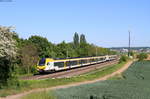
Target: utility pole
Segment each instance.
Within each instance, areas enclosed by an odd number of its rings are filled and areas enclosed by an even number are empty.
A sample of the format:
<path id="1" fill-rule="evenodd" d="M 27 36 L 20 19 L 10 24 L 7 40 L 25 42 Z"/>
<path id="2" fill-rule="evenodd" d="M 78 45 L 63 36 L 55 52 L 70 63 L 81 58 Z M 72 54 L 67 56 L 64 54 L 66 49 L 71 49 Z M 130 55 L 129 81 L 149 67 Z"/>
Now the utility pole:
<path id="1" fill-rule="evenodd" d="M 97 45 L 96 47 L 96 57 L 97 55 Z"/>
<path id="2" fill-rule="evenodd" d="M 67 50 L 67 59 L 68 57 L 68 48 Z"/>
<path id="3" fill-rule="evenodd" d="M 129 35 L 129 41 L 128 52 L 128 57 L 130 57 L 130 40 L 131 42 L 130 38 L 131 40 L 130 35 L 130 30 L 128 31 Z"/>

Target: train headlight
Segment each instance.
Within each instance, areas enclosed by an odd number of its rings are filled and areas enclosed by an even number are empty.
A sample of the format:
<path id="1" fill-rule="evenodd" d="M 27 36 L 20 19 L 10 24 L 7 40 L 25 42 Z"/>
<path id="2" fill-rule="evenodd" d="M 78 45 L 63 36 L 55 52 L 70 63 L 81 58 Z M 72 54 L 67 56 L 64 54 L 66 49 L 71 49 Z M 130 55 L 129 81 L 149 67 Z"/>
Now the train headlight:
<path id="1" fill-rule="evenodd" d="M 37 69 L 39 70 L 43 70 L 47 67 L 45 66 L 37 66 Z"/>

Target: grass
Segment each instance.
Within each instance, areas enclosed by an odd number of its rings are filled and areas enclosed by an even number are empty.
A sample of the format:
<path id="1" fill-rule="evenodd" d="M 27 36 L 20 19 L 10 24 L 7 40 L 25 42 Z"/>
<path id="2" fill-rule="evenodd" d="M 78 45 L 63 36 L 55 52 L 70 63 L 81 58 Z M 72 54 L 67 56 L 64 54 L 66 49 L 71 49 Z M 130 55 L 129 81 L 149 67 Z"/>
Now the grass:
<path id="1" fill-rule="evenodd" d="M 24 99 L 56 99 L 55 96 L 53 96 L 52 92 L 43 91 L 41 92 L 35 93 L 27 95 L 28 96 L 21 98 Z"/>
<path id="2" fill-rule="evenodd" d="M 114 77 L 110 78 L 110 80 L 102 81 L 103 82 L 98 82 L 91 84 L 87 84 L 74 87 L 72 87 L 64 89 L 58 89 L 53 91 L 53 96 L 54 94 L 57 99 L 91 99 L 92 96 L 92 99 L 150 99 L 150 93 L 149 95 L 150 89 L 150 75 L 149 77 L 150 71 L 150 61 L 139 61 L 141 62 L 136 62 L 131 66 L 121 75 L 117 75 Z"/>
<path id="3" fill-rule="evenodd" d="M 35 74 L 30 73 L 28 74 L 24 74 L 18 75 L 18 78 L 28 77 L 29 76 L 33 76 Z"/>
<path id="4" fill-rule="evenodd" d="M 124 79 L 122 74 L 117 74 L 114 76 L 107 79 L 109 80 L 117 80 Z"/>
<path id="5" fill-rule="evenodd" d="M 111 65 L 106 68 L 106 67 L 95 71 L 95 72 L 84 74 L 86 75 L 83 75 L 75 77 L 67 78 L 53 79 L 49 78 L 51 79 L 37 80 L 20 80 L 20 83 L 18 87 L 14 88 L 8 88 L 0 89 L 0 97 L 2 97 L 10 95 L 19 93 L 33 89 L 40 88 L 44 88 L 51 87 L 55 86 L 68 84 L 78 82 L 92 80 L 97 78 L 102 77 L 115 71 L 122 67 L 125 63 L 121 63 L 119 64 Z"/>

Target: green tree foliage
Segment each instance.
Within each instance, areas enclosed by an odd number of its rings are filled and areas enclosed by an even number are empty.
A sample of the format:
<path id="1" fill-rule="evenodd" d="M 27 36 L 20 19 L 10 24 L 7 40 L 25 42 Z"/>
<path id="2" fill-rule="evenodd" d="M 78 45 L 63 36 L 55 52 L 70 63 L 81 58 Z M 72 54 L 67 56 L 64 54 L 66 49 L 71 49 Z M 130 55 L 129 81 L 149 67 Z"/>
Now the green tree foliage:
<path id="1" fill-rule="evenodd" d="M 79 57 L 78 52 L 77 51 L 79 50 L 75 49 L 74 48 L 74 44 L 72 43 L 68 43 L 68 47 L 67 50 L 68 54 L 68 58 L 71 57 Z"/>
<path id="2" fill-rule="evenodd" d="M 34 46 L 35 44 L 38 50 L 39 54 L 39 55 L 41 58 L 44 57 L 55 57 L 54 49 L 54 45 L 47 40 L 48 39 L 40 36 L 32 36 L 27 40 L 30 42 L 34 44 Z"/>
<path id="3" fill-rule="evenodd" d="M 30 74 L 28 73 L 33 72 L 35 71 L 33 71 L 34 67 L 35 66 L 36 66 L 39 59 L 38 52 L 36 46 L 31 43 L 28 44 L 23 46 L 20 50 L 20 55 L 21 65 L 22 67 L 21 68 L 23 69 L 22 72 Z"/>
<path id="4" fill-rule="evenodd" d="M 13 37 L 16 35 L 15 32 L 11 31 L 13 30 L 12 27 L 4 27 L 0 26 L 0 88 L 2 84 L 3 85 L 8 85 L 9 80 L 12 80 L 14 77 L 13 73 L 14 73 L 15 64 L 14 62 L 16 61 L 14 61 L 16 58 L 16 54 L 17 56 L 16 52 L 17 50 L 16 46 L 16 42 Z"/>
<path id="5" fill-rule="evenodd" d="M 88 56 L 88 45 L 87 44 L 82 45 L 82 47 L 81 47 L 78 50 L 79 57 L 87 57 Z M 83 46 L 84 46 L 84 47 Z"/>
<path id="6" fill-rule="evenodd" d="M 89 45 L 86 41 L 85 35 L 83 34 L 81 34 L 80 37 L 80 45 L 79 43 L 80 47 L 78 50 L 78 53 L 80 57 L 84 57 L 88 56 L 89 46 Z"/>
<path id="7" fill-rule="evenodd" d="M 68 46 L 69 45 L 64 42 L 66 41 L 63 41 L 63 42 L 57 45 L 56 50 L 57 54 L 55 55 L 60 58 L 66 58 L 67 56 Z"/>
<path id="8" fill-rule="evenodd" d="M 82 34 L 80 36 L 80 44 L 86 44 L 87 43 L 86 40 L 85 36 L 86 35 Z"/>
<path id="9" fill-rule="evenodd" d="M 129 59 L 128 56 L 122 55 L 119 61 L 119 63 L 124 62 L 125 62 Z"/>
<path id="10" fill-rule="evenodd" d="M 132 51 L 129 52 L 130 56 L 134 56 L 135 53 Z"/>
<path id="11" fill-rule="evenodd" d="M 62 42 L 58 44 L 57 43 L 55 50 L 56 48 L 55 52 L 56 54 L 56 58 L 65 58 L 74 57 L 78 57 L 78 54 L 76 49 L 74 49 L 74 44 L 72 43 L 67 43 L 64 41 Z"/>
<path id="12" fill-rule="evenodd" d="M 76 31 L 73 38 L 74 48 L 78 48 L 79 44 L 79 36 L 77 32 Z"/>
<path id="13" fill-rule="evenodd" d="M 141 53 L 136 57 L 140 60 L 138 61 L 142 61 L 148 57 L 149 56 L 145 53 Z"/>

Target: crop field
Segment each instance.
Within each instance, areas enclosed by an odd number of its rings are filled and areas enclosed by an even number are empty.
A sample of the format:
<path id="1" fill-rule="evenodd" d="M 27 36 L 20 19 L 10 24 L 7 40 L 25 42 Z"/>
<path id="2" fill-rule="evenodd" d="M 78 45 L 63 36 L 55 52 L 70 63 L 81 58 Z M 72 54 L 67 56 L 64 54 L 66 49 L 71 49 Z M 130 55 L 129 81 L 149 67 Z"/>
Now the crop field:
<path id="1" fill-rule="evenodd" d="M 122 79 L 116 79 L 99 82 L 92 84 L 88 84 L 75 87 L 71 87 L 71 88 L 55 90 L 54 93 L 55 97 L 58 99 L 150 99 L 150 61 L 143 61 L 141 62 L 136 62 L 132 64 L 129 69 L 122 74 Z"/>

